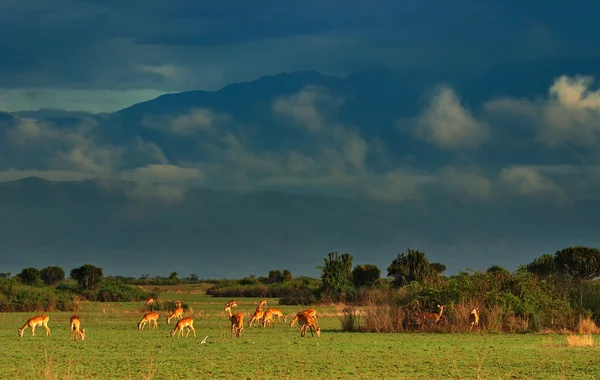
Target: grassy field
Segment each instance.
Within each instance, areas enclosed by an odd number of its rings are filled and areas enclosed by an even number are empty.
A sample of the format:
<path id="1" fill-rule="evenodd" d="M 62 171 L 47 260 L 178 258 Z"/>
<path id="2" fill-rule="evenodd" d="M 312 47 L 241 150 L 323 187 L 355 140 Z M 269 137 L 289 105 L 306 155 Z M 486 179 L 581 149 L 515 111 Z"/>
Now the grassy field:
<path id="1" fill-rule="evenodd" d="M 281 321 L 272 328 L 245 328 L 241 338 L 230 337 L 229 321 L 223 307 L 227 300 L 203 295 L 202 289 L 186 288 L 179 292 L 169 291 L 161 294 L 160 300 L 180 300 L 191 308 L 184 316 L 194 316 L 197 337 L 180 338 L 168 336 L 174 324 L 166 325 L 166 313 L 162 313 L 157 330 L 137 330 L 137 325 L 146 307 L 141 303 L 82 303 L 80 316 L 87 335 L 85 342 L 70 341 L 68 328 L 70 313 L 49 313 L 52 335 L 47 337 L 43 328 L 36 328 L 36 337 L 32 337 L 29 328 L 21 339 L 16 332 L 33 313 L 0 313 L 0 378 L 7 379 L 171 379 L 238 378 L 248 379 L 269 378 L 296 379 L 313 378 L 326 379 L 349 378 L 372 379 L 432 378 L 537 379 L 569 378 L 600 379 L 600 351 L 597 347 L 567 347 L 567 336 L 530 334 L 520 335 L 405 333 L 401 334 L 341 333 L 339 309 L 334 306 L 316 307 L 323 332 L 321 337 L 300 337 L 297 327 L 291 328 Z M 245 313 L 245 325 L 260 299 L 237 299 L 239 306 L 236 311 Z M 268 298 L 269 306 L 279 307 L 291 318 L 302 307 L 278 306 L 276 300 Z M 199 344 L 208 335 L 207 344 Z"/>

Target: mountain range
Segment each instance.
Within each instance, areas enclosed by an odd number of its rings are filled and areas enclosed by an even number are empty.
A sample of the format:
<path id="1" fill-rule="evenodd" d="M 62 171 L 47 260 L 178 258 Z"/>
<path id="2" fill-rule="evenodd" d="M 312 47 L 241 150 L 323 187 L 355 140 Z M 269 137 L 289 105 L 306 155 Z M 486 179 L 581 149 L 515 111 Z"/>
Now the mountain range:
<path id="1" fill-rule="evenodd" d="M 45 109 L 0 114 L 0 271 L 17 272 L 26 266 L 62 265 L 66 270 L 85 263 L 101 265 L 108 274 L 129 275 L 179 273 L 182 277 L 194 272 L 205 279 L 267 274 L 270 269 L 288 269 L 297 275 L 319 276 L 317 268 L 330 250 L 353 254 L 355 264 L 374 263 L 384 272 L 396 255 L 408 248 L 423 250 L 431 260 L 447 264 L 449 274 L 466 268 L 483 269 L 497 263 L 512 270 L 538 256 L 575 244 L 597 246 L 598 169 L 597 138 L 600 127 L 600 106 L 592 102 L 598 94 L 581 75 L 600 78 L 600 62 L 588 59 L 506 63 L 469 82 L 449 81 L 434 73 L 397 73 L 381 68 L 364 69 L 341 79 L 313 71 L 284 73 L 229 85 L 218 91 L 196 91 L 168 94 L 112 113 L 96 114 Z"/>

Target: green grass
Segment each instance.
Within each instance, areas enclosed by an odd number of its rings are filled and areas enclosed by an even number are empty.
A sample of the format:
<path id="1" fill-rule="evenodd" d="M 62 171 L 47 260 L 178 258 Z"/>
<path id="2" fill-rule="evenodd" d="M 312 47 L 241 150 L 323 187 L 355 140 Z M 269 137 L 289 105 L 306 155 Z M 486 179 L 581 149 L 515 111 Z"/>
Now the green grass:
<path id="1" fill-rule="evenodd" d="M 168 292 L 160 295 L 161 300 L 181 300 L 192 308 L 184 316 L 193 315 L 198 338 L 170 338 L 169 333 L 175 324 L 167 326 L 165 320 L 166 313 L 161 313 L 158 330 L 137 330 L 136 326 L 145 310 L 143 303 L 83 303 L 80 316 L 88 338 L 83 342 L 69 341 L 68 323 L 71 313 L 49 313 L 52 335 L 46 338 L 44 328 L 36 328 L 36 337 L 32 337 L 29 328 L 21 339 L 16 332 L 33 313 L 0 313 L 0 379 L 146 379 L 257 378 L 299 379 L 310 378 L 395 379 L 402 378 L 525 379 L 574 378 L 589 379 L 600 378 L 599 347 L 571 348 L 566 346 L 566 336 L 529 334 L 523 335 L 405 333 L 399 334 L 350 333 L 340 332 L 339 307 L 316 307 L 323 332 L 321 337 L 300 337 L 297 327 L 291 329 L 283 321 L 272 328 L 245 328 L 241 338 L 231 338 L 228 319 L 223 309 L 227 299 L 214 298 L 199 294 Z M 260 299 L 237 299 L 239 306 L 236 311 L 245 313 L 245 326 Z M 305 307 L 277 306 L 276 300 L 268 299 L 270 306 L 279 307 L 290 317 Z M 204 346 L 199 343 L 206 335 L 210 336 Z"/>

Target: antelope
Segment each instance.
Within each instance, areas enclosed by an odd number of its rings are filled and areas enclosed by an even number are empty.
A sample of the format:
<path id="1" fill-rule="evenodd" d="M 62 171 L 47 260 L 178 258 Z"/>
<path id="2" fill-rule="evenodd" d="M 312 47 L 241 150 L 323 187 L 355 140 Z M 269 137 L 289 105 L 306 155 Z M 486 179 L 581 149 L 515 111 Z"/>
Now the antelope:
<path id="1" fill-rule="evenodd" d="M 251 327 L 254 322 L 260 322 L 263 317 L 264 313 L 261 306 L 267 304 L 267 300 L 262 300 L 257 307 L 255 312 L 248 323 L 248 327 Z"/>
<path id="2" fill-rule="evenodd" d="M 153 298 L 148 298 L 146 302 L 147 305 L 151 305 L 155 303 L 155 299 Z"/>
<path id="3" fill-rule="evenodd" d="M 232 314 L 231 309 L 233 307 L 237 307 L 237 303 L 235 301 L 231 301 L 226 304 L 225 309 L 228 313 L 231 324 L 231 332 L 233 337 L 234 332 L 237 337 L 240 337 L 243 329 L 243 313 Z"/>
<path id="4" fill-rule="evenodd" d="M 479 317 L 478 308 L 476 307 L 471 310 L 469 316 L 470 325 L 471 325 L 470 330 L 470 332 L 475 325 L 478 329 L 479 320 Z"/>
<path id="5" fill-rule="evenodd" d="M 183 335 L 183 328 L 187 328 L 187 333 L 185 337 L 186 339 L 191 331 L 189 330 L 193 331 L 194 337 L 196 337 L 196 333 L 194 328 L 193 325 L 193 320 L 191 317 L 187 317 L 178 321 L 173 329 L 170 334 L 171 337 L 175 337 L 174 336 L 177 331 L 179 337 Z"/>
<path id="6" fill-rule="evenodd" d="M 300 312 L 296 315 L 300 329 L 300 333 L 301 337 L 304 337 L 306 333 L 306 329 L 309 328 L 311 329 L 311 336 L 314 336 L 313 331 L 317 334 L 317 337 L 320 337 L 321 333 L 321 328 L 317 326 L 317 324 L 315 320 L 312 316 L 307 313 Z"/>
<path id="7" fill-rule="evenodd" d="M 167 324 L 170 324 L 170 320 L 176 317 L 180 320 L 183 318 L 183 308 L 179 307 L 177 307 L 170 315 L 166 317 Z"/>
<path id="8" fill-rule="evenodd" d="M 290 324 L 290 327 L 291 329 L 298 320 L 298 316 L 301 312 L 302 313 L 310 315 L 317 323 L 316 311 L 314 308 L 310 308 L 299 312 L 293 319 Z"/>
<path id="9" fill-rule="evenodd" d="M 181 301 L 174 301 L 174 304 L 176 308 L 178 308 L 182 307 L 182 305 Z"/>
<path id="10" fill-rule="evenodd" d="M 43 315 L 38 315 L 28 319 L 26 323 L 22 327 L 18 329 L 18 333 L 21 338 L 24 332 L 27 328 L 32 328 L 32 336 L 36 336 L 35 331 L 35 326 L 43 326 L 46 331 L 46 336 L 50 336 L 50 330 L 48 326 L 49 316 Z"/>
<path id="11" fill-rule="evenodd" d="M 71 316 L 70 319 L 70 338 L 72 341 L 75 337 L 75 340 L 79 340 L 80 336 L 82 341 L 85 340 L 85 329 L 81 330 L 80 327 L 81 322 L 78 316 Z"/>
<path id="12" fill-rule="evenodd" d="M 424 324 L 422 323 L 432 322 L 435 324 L 438 322 L 442 315 L 443 311 L 445 307 L 443 304 L 442 306 L 438 305 L 436 306 L 439 308 L 439 313 L 427 312 L 421 314 L 419 324 L 420 325 Z"/>
<path id="13" fill-rule="evenodd" d="M 272 312 L 272 316 L 278 318 L 278 322 L 279 320 L 280 322 L 283 317 L 284 322 L 287 322 L 287 318 L 281 310 L 276 308 L 271 308 L 267 310 Z"/>
<path id="14" fill-rule="evenodd" d="M 262 317 L 262 324 L 263 328 L 270 324 L 274 327 L 273 313 L 272 309 L 268 309 L 264 314 Z"/>
<path id="15" fill-rule="evenodd" d="M 153 328 L 151 329 L 157 329 L 157 321 L 160 315 L 156 312 L 148 312 L 150 313 L 146 313 L 138 324 L 137 326 L 139 330 L 144 328 L 147 322 L 149 328 L 150 330 L 150 323 L 153 322 Z"/>

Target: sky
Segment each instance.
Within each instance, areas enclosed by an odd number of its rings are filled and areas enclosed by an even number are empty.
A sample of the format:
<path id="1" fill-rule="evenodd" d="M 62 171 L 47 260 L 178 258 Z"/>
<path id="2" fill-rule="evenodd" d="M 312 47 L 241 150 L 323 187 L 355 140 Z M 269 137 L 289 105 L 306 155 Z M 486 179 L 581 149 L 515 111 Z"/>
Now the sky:
<path id="1" fill-rule="evenodd" d="M 469 0 L 427 0 L 418 2 L 403 0 L 382 0 L 375 3 L 364 0 L 335 1 L 331 0 L 287 1 L 222 1 L 217 3 L 150 0 L 143 2 L 58 0 L 50 2 L 39 0 L 1 0 L 0 7 L 0 49 L 3 58 L 0 63 L 0 109 L 7 111 L 44 108 L 109 112 L 166 93 L 200 89 L 216 90 L 230 83 L 250 80 L 284 71 L 311 69 L 327 74 L 343 76 L 354 70 L 373 65 L 399 70 L 409 67 L 426 67 L 461 75 L 472 75 L 501 62 L 556 57 L 597 55 L 594 46 L 600 36 L 594 16 L 600 5 L 591 1 L 556 2 L 501 0 L 481 2 Z"/>
<path id="2" fill-rule="evenodd" d="M 518 204 L 549 212 L 547 220 L 563 217 L 600 192 L 600 91 L 593 77 L 561 76 L 548 81 L 545 92 L 536 99 L 508 95 L 483 100 L 478 107 L 466 103 L 458 89 L 445 82 L 424 90 L 412 115 L 393 115 L 391 120 L 369 119 L 366 126 L 342 117 L 352 100 L 313 85 L 269 100 L 259 120 L 249 120 L 233 109 L 196 108 L 165 115 L 144 117 L 118 138 L 100 118 L 81 117 L 68 128 L 52 121 L 21 118 L 7 128 L 0 117 L 0 182 L 34 176 L 62 182 L 99 176 L 133 181 L 143 185 L 131 197 L 182 203 L 190 186 L 237 190 L 296 190 L 359 197 L 396 206 L 418 204 L 426 213 L 445 208 L 445 201 L 470 202 L 468 214 L 483 216 Z M 296 70 L 312 70 L 342 78 L 366 67 L 385 67 L 401 73 L 417 68 L 455 78 L 473 79 L 502 63 L 562 58 L 600 58 L 597 18 L 600 3 L 576 0 L 569 3 L 507 0 L 474 1 L 470 0 L 377 1 L 350 0 L 264 1 L 228 1 L 214 2 L 148 0 L 144 2 L 58 0 L 53 2 L 0 0 L 0 111 L 10 112 L 46 108 L 108 113 L 168 93 L 195 90 L 215 91 L 229 84 Z M 508 247 L 522 257 L 511 257 L 512 268 L 523 263 L 523 253 L 535 242 L 525 246 L 521 232 L 500 237 L 502 244 L 489 243 L 492 229 L 472 239 L 465 230 L 451 250 L 458 253 L 465 247 L 489 247 L 476 262 L 483 266 Z M 573 243 L 600 244 L 582 231 L 548 246 L 557 249 Z M 375 125 L 387 123 L 393 137 L 389 142 L 363 133 Z M 278 146 L 268 146 L 269 130 L 263 123 L 278 126 Z M 457 268 L 465 259 L 454 257 L 453 271 Z M 316 264 L 327 252 L 314 252 Z M 522 221 L 535 228 L 535 218 Z M 546 252 L 531 252 L 527 260 Z M 581 222 L 584 230 L 595 222 Z M 433 260 L 445 262 L 439 254 Z"/>

